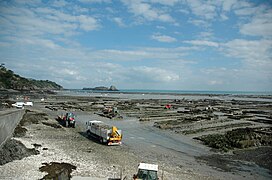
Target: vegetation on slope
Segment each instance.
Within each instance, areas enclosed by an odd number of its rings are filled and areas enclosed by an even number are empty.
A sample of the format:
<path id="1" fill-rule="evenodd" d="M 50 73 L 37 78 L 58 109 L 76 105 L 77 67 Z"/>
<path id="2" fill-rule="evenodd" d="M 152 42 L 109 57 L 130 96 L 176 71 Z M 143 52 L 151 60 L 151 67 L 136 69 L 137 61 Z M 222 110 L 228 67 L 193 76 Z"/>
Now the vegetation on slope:
<path id="1" fill-rule="evenodd" d="M 1 65 L 0 68 L 0 89 L 5 89 L 24 90 L 57 90 L 62 89 L 62 86 L 61 86 L 54 82 L 47 80 L 40 80 L 28 79 L 20 76 L 16 74 L 11 70 L 8 69 Z"/>

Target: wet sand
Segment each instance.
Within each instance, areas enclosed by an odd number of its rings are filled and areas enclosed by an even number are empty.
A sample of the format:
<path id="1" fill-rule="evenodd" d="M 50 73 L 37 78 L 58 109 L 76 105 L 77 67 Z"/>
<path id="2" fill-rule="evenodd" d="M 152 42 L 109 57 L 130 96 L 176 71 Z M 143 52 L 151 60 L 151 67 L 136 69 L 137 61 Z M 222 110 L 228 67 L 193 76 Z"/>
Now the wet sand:
<path id="1" fill-rule="evenodd" d="M 21 177 L 32 179 L 42 178 L 45 174 L 39 171 L 43 163 L 58 162 L 68 163 L 77 167 L 72 172 L 72 176 L 113 178 L 118 176 L 121 168 L 124 176 L 131 178 L 136 171 L 137 165 L 141 161 L 159 164 L 160 169 L 164 171 L 164 179 L 271 179 L 271 163 L 264 164 L 265 158 L 255 158 L 250 154 L 258 152 L 258 156 L 264 155 L 271 159 L 271 145 L 269 141 L 256 141 L 249 147 L 240 150 L 236 147 L 230 148 L 226 152 L 219 149 L 212 149 L 196 139 L 211 134 L 222 134 L 240 128 L 253 128 L 260 139 L 271 139 L 271 109 L 272 105 L 270 97 L 250 96 L 219 96 L 165 95 L 119 94 L 103 94 L 99 93 L 86 96 L 79 95 L 75 96 L 49 95 L 43 103 L 38 100 L 42 97 L 35 95 L 34 106 L 30 110 L 39 113 L 44 113 L 48 116 L 48 120 L 43 120 L 36 124 L 25 125 L 27 131 L 25 136 L 14 138 L 21 141 L 28 147 L 33 148 L 33 144 L 41 144 L 37 148 L 41 154 L 27 157 L 21 160 L 8 163 L 0 167 L 1 179 Z M 85 131 L 85 122 L 96 119 L 110 124 L 113 124 L 122 129 L 124 134 L 123 145 L 111 147 L 100 144 L 94 140 L 86 138 Z M 56 128 L 54 124 L 59 124 L 54 118 L 67 111 L 75 112 L 77 120 L 76 128 Z M 124 119 L 111 119 L 97 115 L 106 106 L 116 106 Z M 30 171 L 22 171 L 17 168 L 23 165 Z M 172 104 L 172 109 L 164 109 L 165 104 Z M 260 150 L 259 146 L 265 146 L 269 149 Z M 252 152 L 243 150 L 250 148 Z M 223 168 L 220 162 L 224 162 Z"/>

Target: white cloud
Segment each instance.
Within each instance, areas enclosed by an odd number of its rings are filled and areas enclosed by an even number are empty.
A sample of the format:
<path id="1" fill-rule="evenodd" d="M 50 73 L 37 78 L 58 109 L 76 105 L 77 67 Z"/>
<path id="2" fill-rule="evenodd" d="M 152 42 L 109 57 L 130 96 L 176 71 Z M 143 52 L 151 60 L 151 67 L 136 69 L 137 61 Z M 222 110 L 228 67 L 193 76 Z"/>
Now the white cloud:
<path id="1" fill-rule="evenodd" d="M 237 4 L 238 1 L 236 0 L 223 0 L 223 4 L 222 7 L 223 11 L 230 11 L 235 4 Z"/>
<path id="2" fill-rule="evenodd" d="M 156 26 L 157 29 L 161 29 L 164 30 L 167 29 L 163 26 Z"/>
<path id="3" fill-rule="evenodd" d="M 211 25 L 206 21 L 198 19 L 190 19 L 188 22 L 195 25 L 196 26 L 202 26 L 207 27 Z"/>
<path id="4" fill-rule="evenodd" d="M 208 84 L 213 85 L 219 85 L 223 84 L 223 81 L 221 80 L 212 80 L 208 81 Z"/>
<path id="5" fill-rule="evenodd" d="M 220 16 L 220 18 L 224 21 L 230 19 L 225 15 L 227 14 L 221 13 Z"/>
<path id="6" fill-rule="evenodd" d="M 163 69 L 155 67 L 149 67 L 143 66 L 141 67 L 135 67 L 131 68 L 131 74 L 129 74 L 133 76 L 133 78 L 139 79 L 146 82 L 150 81 L 153 82 L 153 81 L 158 82 L 167 82 L 176 81 L 180 79 L 179 75 L 178 75 L 175 73 L 168 70 Z"/>
<path id="7" fill-rule="evenodd" d="M 11 35 L 26 36 L 38 36 L 51 34 L 55 35 L 56 34 L 68 36 L 73 35 L 78 33 L 76 29 L 80 29 L 86 31 L 97 30 L 100 26 L 98 20 L 93 17 L 85 15 L 78 13 L 73 15 L 61 10 L 57 10 L 49 6 L 41 8 L 37 7 L 32 4 L 27 4 L 23 6 L 17 6 L 12 4 L 8 6 L 4 6 L 0 7 L 1 14 L 0 21 L 4 21 L 0 25 L 0 27 L 4 29 L 6 33 Z"/>
<path id="8" fill-rule="evenodd" d="M 123 19 L 119 17 L 115 17 L 114 19 L 113 17 L 113 21 L 120 27 L 126 27 L 126 26 L 123 21 Z"/>
<path id="9" fill-rule="evenodd" d="M 258 20 L 250 22 L 252 23 L 245 24 L 242 26 L 240 30 L 242 34 L 250 35 L 261 36 L 272 36 L 272 22 L 267 23 L 265 20 L 261 19 Z"/>
<path id="10" fill-rule="evenodd" d="M 85 3 L 110 3 L 113 1 L 109 0 L 80 0 L 80 2 Z"/>
<path id="11" fill-rule="evenodd" d="M 180 59 L 186 54 L 184 53 L 192 50 L 196 50 L 198 48 L 192 47 L 187 47 L 167 48 L 155 48 L 141 47 L 143 48 L 138 48 L 131 50 L 125 50 L 107 49 L 95 51 L 89 53 L 89 56 L 97 60 L 102 60 L 123 61 L 132 61 L 151 60 L 159 60 Z"/>
<path id="12" fill-rule="evenodd" d="M 170 36 L 164 35 L 154 34 L 156 35 L 152 35 L 151 38 L 160 42 L 165 42 L 169 43 L 177 41 L 176 39 Z"/>
<path id="13" fill-rule="evenodd" d="M 199 37 L 201 38 L 199 39 L 204 39 L 204 40 L 213 38 L 213 33 L 208 31 L 203 31 L 205 32 L 200 32 Z"/>
<path id="14" fill-rule="evenodd" d="M 236 91 L 249 91 L 270 90 L 272 87 L 272 79 L 270 78 L 272 74 L 259 68 L 254 68 L 246 66 L 238 67 L 237 65 L 237 68 L 229 68 L 221 67 L 200 69 L 200 73 L 196 75 L 196 82 L 197 82 L 208 89 L 219 90 L 220 90 L 224 87 L 225 90 Z"/>
<path id="15" fill-rule="evenodd" d="M 209 41 L 203 40 L 191 40 L 189 41 L 183 41 L 184 43 L 188 43 L 193 45 L 202 46 L 218 47 L 219 47 L 219 44 L 216 42 Z"/>
<path id="16" fill-rule="evenodd" d="M 272 36 L 272 9 L 268 12 L 257 15 L 256 16 L 252 18 L 251 22 L 244 24 L 241 26 L 240 31 L 242 34 L 260 36 Z"/>
<path id="17" fill-rule="evenodd" d="M 188 3 L 187 4 L 191 9 L 192 13 L 202 18 L 209 19 L 209 20 L 214 18 L 217 15 L 216 10 L 216 6 L 209 1 L 194 0 L 190 0 L 186 2 Z"/>
<path id="18" fill-rule="evenodd" d="M 122 0 L 123 3 L 128 7 L 129 11 L 135 15 L 135 16 L 139 16 L 149 21 L 155 21 L 170 22 L 174 22 L 174 20 L 169 14 L 164 12 L 160 9 L 153 8 L 150 4 L 144 2 L 131 0 Z"/>
<path id="19" fill-rule="evenodd" d="M 272 49 L 272 41 L 263 39 L 261 40 L 252 40 L 236 39 L 226 43 L 223 50 L 227 55 L 231 57 L 235 57 L 243 60 L 245 66 L 249 67 L 251 69 L 259 69 L 263 71 L 269 71 L 271 75 L 272 73 L 271 71 L 272 67 L 272 53 L 271 55 Z"/>
<path id="20" fill-rule="evenodd" d="M 84 15 L 81 15 L 77 17 L 80 25 L 80 28 L 86 31 L 89 31 L 97 29 L 99 26 L 96 19 L 95 18 Z"/>
<path id="21" fill-rule="evenodd" d="M 188 15 L 190 12 L 186 9 L 180 9 L 179 12 L 184 13 L 182 14 Z"/>
<path id="22" fill-rule="evenodd" d="M 253 4 L 248 3 L 243 6 L 238 6 L 234 12 L 238 17 L 241 20 L 240 25 L 240 32 L 245 35 L 256 36 L 264 36 L 262 37 L 272 36 L 272 10 L 271 6 L 269 6 L 261 4 L 257 6 Z"/>
<path id="23" fill-rule="evenodd" d="M 242 16 L 253 15 L 257 13 L 258 9 L 258 7 L 246 6 L 248 7 L 238 8 L 233 12 L 237 15 Z"/>
<path id="24" fill-rule="evenodd" d="M 150 0 L 151 3 L 158 3 L 164 5 L 172 6 L 179 2 L 181 0 Z"/>
<path id="25" fill-rule="evenodd" d="M 68 4 L 67 1 L 63 0 L 56 0 L 54 1 L 53 2 L 53 6 L 58 7 L 63 7 L 67 5 Z"/>

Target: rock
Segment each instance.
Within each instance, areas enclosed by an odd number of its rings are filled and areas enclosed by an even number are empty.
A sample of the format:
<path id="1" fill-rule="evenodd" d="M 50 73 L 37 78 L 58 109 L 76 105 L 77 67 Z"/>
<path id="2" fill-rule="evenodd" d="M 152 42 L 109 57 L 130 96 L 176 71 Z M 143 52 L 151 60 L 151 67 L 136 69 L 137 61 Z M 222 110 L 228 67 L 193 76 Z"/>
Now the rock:
<path id="1" fill-rule="evenodd" d="M 102 91 L 108 91 L 108 88 L 103 86 L 99 86 L 101 87 L 97 87 L 93 88 L 93 90 Z"/>
<path id="2" fill-rule="evenodd" d="M 3 165 L 14 160 L 19 160 L 25 157 L 32 156 L 30 155 L 35 155 L 39 154 L 39 151 L 38 151 L 33 148 L 34 149 L 29 149 L 25 147 L 26 146 L 19 141 L 14 139 L 9 139 L 0 150 L 0 165 Z"/>
<path id="3" fill-rule="evenodd" d="M 115 86 L 111 85 L 109 89 L 109 91 L 118 91 L 118 90 Z"/>
<path id="4" fill-rule="evenodd" d="M 104 87 L 106 86 L 101 86 L 92 88 L 88 88 L 84 87 L 83 90 L 87 90 L 98 91 L 118 91 L 118 90 L 115 86 L 111 85 L 113 86 L 110 86 L 110 88 Z"/>

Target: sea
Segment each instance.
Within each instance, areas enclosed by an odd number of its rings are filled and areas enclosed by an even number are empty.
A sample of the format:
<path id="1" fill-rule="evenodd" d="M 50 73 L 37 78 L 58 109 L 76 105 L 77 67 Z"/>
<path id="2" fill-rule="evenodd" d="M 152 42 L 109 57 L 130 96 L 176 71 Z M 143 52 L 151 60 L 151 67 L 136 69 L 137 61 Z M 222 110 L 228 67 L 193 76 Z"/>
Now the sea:
<path id="1" fill-rule="evenodd" d="M 57 95 L 72 96 L 95 97 L 102 97 L 106 98 L 107 97 L 123 99 L 171 99 L 175 100 L 182 99 L 194 100 L 205 99 L 233 100 L 237 100 L 252 101 L 252 100 L 257 101 L 272 102 L 272 92 L 256 92 L 250 91 L 252 92 L 246 91 L 202 91 L 168 90 L 154 90 L 132 89 L 122 89 L 118 91 L 95 91 L 91 90 L 73 89 L 67 89 L 65 90 L 57 91 Z"/>
<path id="2" fill-rule="evenodd" d="M 129 94 L 169 94 L 176 95 L 174 94 L 181 95 L 269 95 L 267 96 L 272 95 L 272 91 L 206 91 L 186 90 L 157 90 L 137 89 L 121 89 L 118 91 L 95 91 L 91 90 L 73 89 L 67 89 L 64 91 L 79 93 L 115 93 L 122 94 L 120 93 Z"/>

